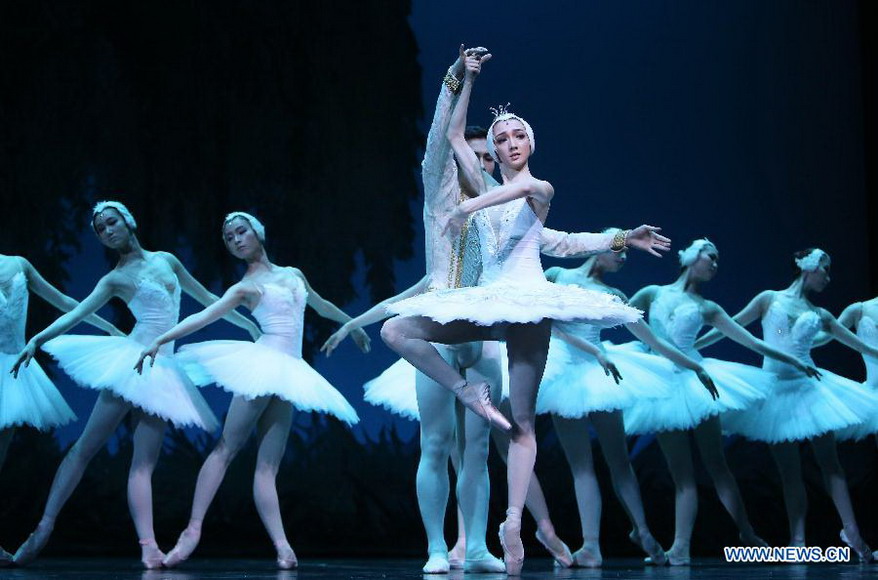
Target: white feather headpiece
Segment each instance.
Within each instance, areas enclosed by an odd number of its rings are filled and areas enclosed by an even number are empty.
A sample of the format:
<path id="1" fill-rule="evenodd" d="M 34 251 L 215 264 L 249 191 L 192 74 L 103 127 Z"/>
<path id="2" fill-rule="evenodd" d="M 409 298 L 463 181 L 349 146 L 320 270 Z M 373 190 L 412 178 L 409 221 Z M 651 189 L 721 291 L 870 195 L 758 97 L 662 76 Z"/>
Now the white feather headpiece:
<path id="1" fill-rule="evenodd" d="M 533 129 L 528 122 L 519 116 L 509 111 L 508 108 L 511 104 L 507 103 L 506 105 L 501 105 L 496 108 L 489 108 L 495 117 L 488 129 L 487 136 L 487 148 L 492 157 L 497 160 L 497 156 L 494 141 L 494 136 L 493 129 L 496 123 L 503 121 L 516 120 L 522 123 L 530 142 L 530 150 L 532 155 L 535 150 L 535 141 Z"/>
<path id="2" fill-rule="evenodd" d="M 125 205 L 117 201 L 99 201 L 94 207 L 92 211 L 92 224 L 94 224 L 94 218 L 105 210 L 109 208 L 115 209 L 121 216 L 123 220 L 130 230 L 137 230 L 137 223 L 132 215 Z"/>
<path id="3" fill-rule="evenodd" d="M 265 227 L 256 217 L 248 213 L 240 211 L 236 211 L 228 214 L 223 221 L 223 227 L 235 218 L 240 218 L 246 220 L 250 225 L 260 242 L 264 244 L 265 242 Z"/>
<path id="4" fill-rule="evenodd" d="M 810 253 L 803 257 L 795 259 L 796 265 L 804 272 L 811 272 L 818 269 L 822 260 L 824 257 L 829 258 L 828 254 L 819 248 L 815 248 Z"/>
<path id="5" fill-rule="evenodd" d="M 706 238 L 694 240 L 685 250 L 678 251 L 678 255 L 681 266 L 685 267 L 689 267 L 697 260 L 700 253 L 704 248 L 711 247 L 716 248 L 715 244 Z"/>

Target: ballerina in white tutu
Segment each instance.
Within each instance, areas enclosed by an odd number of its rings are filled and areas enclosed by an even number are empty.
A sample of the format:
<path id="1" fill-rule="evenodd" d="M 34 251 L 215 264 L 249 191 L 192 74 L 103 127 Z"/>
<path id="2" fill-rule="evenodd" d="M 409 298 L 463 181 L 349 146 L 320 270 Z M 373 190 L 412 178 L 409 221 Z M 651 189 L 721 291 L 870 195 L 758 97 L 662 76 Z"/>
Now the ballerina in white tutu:
<path id="1" fill-rule="evenodd" d="M 711 280 L 717 272 L 719 254 L 715 245 L 707 239 L 700 239 L 679 254 L 682 271 L 675 283 L 664 286 L 647 286 L 633 295 L 630 304 L 649 312 L 649 323 L 653 330 L 703 366 L 715 382 L 720 397 L 711 398 L 690 373 L 681 371 L 669 377 L 670 396 L 655 400 L 638 400 L 624 411 L 626 432 L 637 434 L 655 432 L 673 478 L 676 490 L 675 537 L 667 556 L 671 565 L 688 565 L 690 561 L 690 546 L 697 510 L 697 494 L 690 439 L 692 433 L 721 502 L 737 525 L 742 545 L 765 545 L 752 528 L 737 484 L 726 462 L 723 450 L 720 415 L 730 410 L 744 409 L 765 397 L 768 388 L 763 371 L 746 365 L 702 357 L 693 346 L 697 334 L 704 325 L 710 325 L 726 336 L 763 355 L 781 360 L 804 374 L 815 375 L 817 371 L 794 357 L 753 336 L 732 320 L 720 306 L 700 296 L 701 285 Z"/>
<path id="2" fill-rule="evenodd" d="M 623 423 L 623 411 L 636 402 L 649 405 L 651 400 L 668 396 L 667 378 L 674 373 L 674 363 L 697 374 L 709 392 L 715 389 L 703 367 L 663 340 L 656 337 L 642 320 L 625 325 L 634 335 L 670 360 L 645 353 L 605 346 L 600 341 L 600 327 L 579 323 L 557 323 L 554 327 L 545 371 L 537 399 L 536 413 L 552 413 L 554 427 L 572 470 L 583 537 L 583 546 L 573 554 L 577 566 L 598 567 L 602 562 L 599 540 L 600 532 L 601 496 L 594 469 L 589 425 L 595 428 L 610 473 L 613 487 L 633 526 L 629 537 L 657 564 L 664 564 L 665 554 L 651 533 L 647 524 L 638 483 L 629 459 Z M 604 283 L 603 274 L 620 270 L 625 263 L 626 252 L 600 254 L 591 258 L 575 269 L 551 268 L 545 272 L 548 280 L 561 284 L 568 284 L 615 295 L 627 302 L 627 297 L 619 290 Z"/>
<path id="3" fill-rule="evenodd" d="M 152 474 L 160 453 L 167 421 L 179 427 L 194 426 L 210 431 L 216 429 L 217 421 L 204 399 L 171 355 L 171 347 L 164 349 L 150 373 L 140 377 L 132 367 L 143 347 L 178 321 L 181 289 L 205 305 L 218 299 L 192 277 L 175 256 L 164 252 L 149 252 L 142 248 L 137 237 L 137 224 L 128 209 L 119 202 L 108 201 L 96 204 L 92 216 L 92 226 L 102 244 L 119 253 L 119 261 L 115 268 L 99 280 L 94 290 L 79 305 L 32 338 L 23 349 L 13 366 L 14 373 L 25 370 L 39 346 L 55 357 L 63 370 L 81 386 L 99 390 L 99 395 L 84 431 L 66 454 L 56 473 L 42 517 L 36 529 L 14 555 L 15 564 L 24 565 L 33 560 L 47 543 L 59 512 L 79 482 L 90 460 L 106 442 L 126 415 L 131 412 L 135 418 L 133 455 L 128 482 L 129 506 L 142 550 L 142 563 L 148 568 L 159 567 L 164 556 L 155 543 L 152 510 Z M 61 335 L 91 315 L 112 298 L 124 300 L 138 322 L 129 336 L 123 337 Z M 228 320 L 254 333 L 259 332 L 254 324 L 236 313 Z"/>
<path id="4" fill-rule="evenodd" d="M 15 360 L 25 345 L 25 331 L 29 293 L 35 294 L 63 312 L 68 312 L 77 306 L 78 302 L 62 293 L 43 278 L 43 276 L 23 257 L 0 255 L 0 470 L 4 463 L 11 440 L 17 427 L 28 426 L 41 430 L 47 430 L 64 425 L 77 418 L 36 361 L 19 373 L 17 379 L 10 375 Z M 112 324 L 93 314 L 84 321 L 112 335 L 122 335 Z M 0 566 L 10 563 L 13 557 L 0 547 Z"/>
<path id="5" fill-rule="evenodd" d="M 748 408 L 723 416 L 723 423 L 727 430 L 768 444 L 780 472 L 790 529 L 790 545 L 805 546 L 805 521 L 807 502 L 801 470 L 800 443 L 809 442 L 823 474 L 825 484 L 843 524 L 840 536 L 864 561 L 872 561 L 873 555 L 860 534 L 851 503 L 845 476 L 838 459 L 834 432 L 847 428 L 864 435 L 875 429 L 876 397 L 872 389 L 819 368 L 820 380 L 785 362 L 766 358 L 762 367 L 771 374 L 769 397 Z M 878 349 L 867 345 L 842 325 L 827 311 L 814 305 L 809 296 L 823 291 L 829 282 L 830 257 L 821 249 L 810 249 L 794 254 L 794 261 L 800 274 L 786 290 L 761 292 L 734 317 L 737 322 L 745 326 L 761 319 L 764 339 L 775 347 L 811 364 L 810 352 L 815 337 L 821 329 L 840 342 L 870 357 L 878 357 Z M 696 342 L 698 349 L 711 344 L 722 337 L 710 332 Z"/>
<path id="6" fill-rule="evenodd" d="M 230 254 L 247 262 L 247 271 L 240 282 L 230 287 L 220 299 L 201 312 L 191 315 L 158 337 L 141 353 L 136 365 L 137 371 L 147 373 L 163 345 L 188 335 L 219 319 L 239 306 L 247 306 L 259 323 L 263 333 L 256 342 L 224 340 L 190 344 L 181 348 L 178 356 L 197 384 L 216 384 L 234 395 L 224 424 L 222 436 L 200 470 L 195 490 L 190 520 L 174 548 L 164 560 L 164 565 L 172 567 L 187 559 L 197 547 L 204 518 L 230 464 L 255 428 L 260 441 L 254 477 L 254 499 L 261 519 L 277 551 L 277 565 L 287 570 L 297 566 L 297 558 L 287 539 L 281 516 L 276 486 L 276 478 L 288 438 L 294 409 L 330 414 L 349 424 L 357 423 L 358 418 L 354 410 L 342 395 L 301 358 L 305 305 L 310 306 L 323 317 L 342 323 L 350 319 L 347 315 L 312 289 L 302 272 L 294 268 L 276 266 L 269 261 L 264 248 L 265 228 L 255 217 L 243 212 L 233 212 L 226 217 L 221 231 Z M 353 338 L 364 352 L 369 351 L 369 340 L 363 331 L 356 331 Z"/>
<path id="7" fill-rule="evenodd" d="M 447 364 L 430 342 L 449 344 L 506 337 L 510 363 L 510 400 L 515 427 L 509 453 L 509 509 L 500 533 L 507 573 L 520 574 L 524 554 L 520 538 L 520 519 L 537 449 L 533 429 L 535 400 L 548 346 L 551 319 L 585 319 L 609 325 L 636 320 L 640 314 L 617 299 L 603 294 L 551 284 L 545 280 L 539 260 L 540 234 L 554 191 L 549 183 L 534 179 L 526 165 L 534 144 L 532 130 L 519 116 L 504 112 L 496 117 L 488 133 L 488 147 L 501 166 L 504 185 L 462 202 L 448 212 L 448 230 L 458 232 L 473 212 L 496 205 L 494 235 L 480 239 L 483 268 L 479 287 L 440 289 L 395 303 L 388 308 L 401 316 L 385 322 L 381 336 L 394 350 L 435 381 L 454 392 L 461 402 L 503 429 L 513 427 L 490 402 L 488 385 L 467 383 L 454 367 Z M 481 57 L 466 57 L 466 73 L 463 88 L 447 133 L 469 192 L 484 192 L 485 183 L 479 163 L 464 139 L 465 116 L 473 81 L 479 70 Z M 668 241 L 655 233 L 657 229 L 643 226 L 627 235 L 605 236 L 607 248 L 623 249 L 627 242 L 657 254 L 656 247 L 664 249 Z"/>

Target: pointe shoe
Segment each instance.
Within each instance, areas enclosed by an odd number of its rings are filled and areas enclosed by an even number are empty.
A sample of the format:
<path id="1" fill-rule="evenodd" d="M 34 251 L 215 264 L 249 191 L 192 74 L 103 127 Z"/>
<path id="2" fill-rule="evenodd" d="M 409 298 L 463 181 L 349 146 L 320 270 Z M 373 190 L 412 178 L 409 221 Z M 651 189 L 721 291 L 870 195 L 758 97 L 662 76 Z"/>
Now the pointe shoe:
<path id="1" fill-rule="evenodd" d="M 839 533 L 839 536 L 842 541 L 856 553 L 861 563 L 867 563 L 872 562 L 876 557 L 869 547 L 861 537 L 857 536 L 857 538 L 851 539 L 843 528 Z"/>
<path id="2" fill-rule="evenodd" d="M 298 567 L 298 563 L 297 558 L 292 548 L 288 542 L 285 541 L 274 545 L 277 552 L 277 564 L 278 568 L 286 570 L 295 569 Z"/>
<path id="3" fill-rule="evenodd" d="M 573 566 L 574 562 L 573 556 L 568 546 L 556 536 L 549 538 L 538 529 L 536 532 L 536 538 L 552 556 L 558 567 L 565 568 L 569 568 Z"/>
<path id="4" fill-rule="evenodd" d="M 446 554 L 435 553 L 428 556 L 428 560 L 422 568 L 422 572 L 425 574 L 447 574 L 450 570 L 449 560 Z"/>
<path id="5" fill-rule="evenodd" d="M 602 556 L 598 548 L 583 546 L 573 554 L 574 567 L 591 568 L 598 568 L 602 566 Z"/>
<path id="6" fill-rule="evenodd" d="M 503 561 L 489 553 L 485 552 L 482 556 L 475 558 L 465 560 L 463 567 L 464 572 L 469 573 L 483 574 L 494 573 L 502 573 L 506 571 Z"/>
<path id="7" fill-rule="evenodd" d="M 645 562 L 650 565 L 663 566 L 668 562 L 667 555 L 661 546 L 649 532 L 645 532 L 645 537 L 641 537 L 636 530 L 632 530 L 629 534 L 629 538 L 632 542 L 643 550 L 647 555 Z"/>
<path id="8" fill-rule="evenodd" d="M 146 540 L 140 540 L 140 542 L 142 552 L 141 561 L 145 569 L 149 570 L 161 568 L 166 555 L 160 550 L 154 538 Z"/>
<path id="9" fill-rule="evenodd" d="M 673 545 L 671 549 L 665 552 L 667 559 L 667 563 L 671 566 L 687 566 L 691 565 L 691 558 L 688 550 L 685 551 L 673 548 Z M 645 559 L 649 561 L 649 558 Z"/>
<path id="10" fill-rule="evenodd" d="M 197 546 L 200 540 L 201 531 L 187 527 L 180 535 L 176 544 L 163 560 L 164 566 L 170 568 L 176 566 L 189 558 Z"/>
<path id="11" fill-rule="evenodd" d="M 36 529 L 18 549 L 13 557 L 13 563 L 18 566 L 25 566 L 33 561 L 39 554 L 48 542 L 50 535 L 54 527 L 41 524 L 39 524 Z"/>
<path id="12" fill-rule="evenodd" d="M 13 563 L 13 558 L 12 554 L 8 553 L 0 546 L 0 568 L 9 566 Z"/>
<path id="13" fill-rule="evenodd" d="M 739 537 L 742 546 L 765 547 L 769 547 L 769 544 L 763 539 L 754 533 L 752 535 L 745 537 L 742 533 Z M 804 542 L 802 545 L 804 546 Z"/>
<path id="14" fill-rule="evenodd" d="M 487 420 L 490 425 L 504 431 L 511 431 L 512 425 L 500 411 L 492 404 L 490 397 L 490 388 L 487 382 L 472 383 L 466 382 L 463 385 L 454 389 L 454 394 L 463 405 L 481 417 Z"/>
<path id="15" fill-rule="evenodd" d="M 499 538 L 504 554 L 503 559 L 507 575 L 520 577 L 524 559 L 524 549 L 520 537 L 520 529 L 507 531 L 506 522 L 503 522 L 499 528 Z"/>
<path id="16" fill-rule="evenodd" d="M 448 553 L 448 557 L 447 559 L 451 570 L 464 569 L 466 557 L 466 549 L 465 544 L 457 543 Z"/>

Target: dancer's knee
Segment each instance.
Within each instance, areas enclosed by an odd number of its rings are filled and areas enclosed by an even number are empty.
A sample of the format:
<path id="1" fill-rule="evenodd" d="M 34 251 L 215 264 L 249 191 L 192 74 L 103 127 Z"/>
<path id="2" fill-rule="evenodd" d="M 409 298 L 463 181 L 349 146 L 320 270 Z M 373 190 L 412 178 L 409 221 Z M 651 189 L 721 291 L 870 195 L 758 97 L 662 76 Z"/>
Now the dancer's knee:
<path id="1" fill-rule="evenodd" d="M 380 331 L 380 335 L 383 341 L 392 349 L 396 350 L 401 344 L 404 339 L 403 325 L 400 318 L 391 318 L 383 324 Z"/>
<path id="2" fill-rule="evenodd" d="M 421 462 L 434 463 L 438 462 L 444 466 L 447 462 L 450 456 L 455 439 L 452 431 L 448 430 L 441 430 L 436 432 L 422 433 L 421 440 Z"/>

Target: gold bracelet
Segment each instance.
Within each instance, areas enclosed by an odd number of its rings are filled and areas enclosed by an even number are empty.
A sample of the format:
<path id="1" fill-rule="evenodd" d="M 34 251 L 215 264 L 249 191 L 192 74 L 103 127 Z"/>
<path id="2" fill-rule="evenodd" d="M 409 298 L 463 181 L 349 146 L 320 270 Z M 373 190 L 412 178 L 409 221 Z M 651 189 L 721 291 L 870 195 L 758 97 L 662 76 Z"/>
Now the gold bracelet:
<path id="1" fill-rule="evenodd" d="M 449 70 L 443 78 L 443 82 L 448 89 L 454 94 L 459 94 L 462 88 L 462 81 L 454 76 L 449 68 Z"/>
<path id="2" fill-rule="evenodd" d="M 610 246 L 610 250 L 614 252 L 621 252 L 627 250 L 626 240 L 627 242 L 627 237 L 631 230 L 620 230 L 615 234 Z"/>

